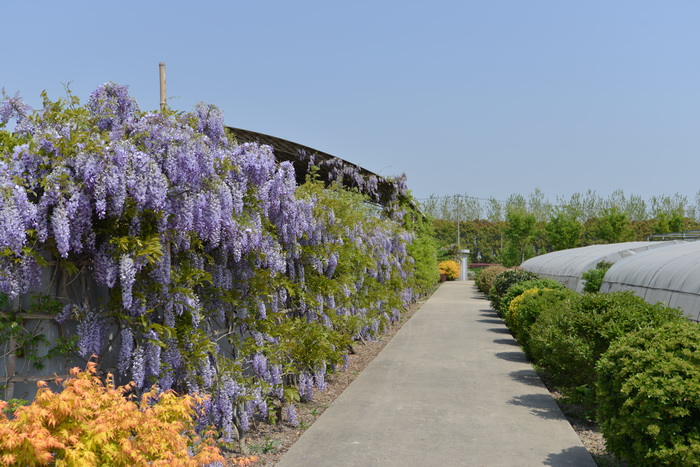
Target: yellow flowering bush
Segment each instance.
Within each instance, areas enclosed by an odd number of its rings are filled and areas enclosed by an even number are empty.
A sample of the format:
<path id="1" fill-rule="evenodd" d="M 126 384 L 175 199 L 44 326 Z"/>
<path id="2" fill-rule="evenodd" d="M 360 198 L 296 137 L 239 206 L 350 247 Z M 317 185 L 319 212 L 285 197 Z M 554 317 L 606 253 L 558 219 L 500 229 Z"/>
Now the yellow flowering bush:
<path id="1" fill-rule="evenodd" d="M 450 260 L 446 260 L 439 263 L 438 267 L 440 274 L 445 274 L 448 281 L 449 280 L 456 280 L 459 276 L 460 270 L 460 266 L 456 261 Z"/>

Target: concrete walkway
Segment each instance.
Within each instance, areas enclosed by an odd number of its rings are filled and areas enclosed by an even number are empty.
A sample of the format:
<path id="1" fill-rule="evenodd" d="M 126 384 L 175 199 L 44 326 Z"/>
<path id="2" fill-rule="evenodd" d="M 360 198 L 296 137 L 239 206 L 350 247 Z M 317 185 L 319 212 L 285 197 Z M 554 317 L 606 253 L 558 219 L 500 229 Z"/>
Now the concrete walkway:
<path id="1" fill-rule="evenodd" d="M 502 322 L 471 282 L 446 282 L 400 330 L 376 358 L 299 439 L 277 465 L 281 467 L 342 466 L 556 466 L 595 466 L 594 462 Z"/>

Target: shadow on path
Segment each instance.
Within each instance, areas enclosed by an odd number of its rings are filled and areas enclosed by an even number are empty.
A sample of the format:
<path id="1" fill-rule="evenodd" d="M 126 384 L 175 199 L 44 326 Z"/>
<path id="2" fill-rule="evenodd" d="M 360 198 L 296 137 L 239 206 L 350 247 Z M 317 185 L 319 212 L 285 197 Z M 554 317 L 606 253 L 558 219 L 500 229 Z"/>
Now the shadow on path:
<path id="1" fill-rule="evenodd" d="M 518 346 L 518 342 L 513 338 L 507 339 L 509 338 L 505 338 L 503 339 L 495 339 L 493 342 L 497 344 L 509 345 L 514 346 Z"/>
<path id="2" fill-rule="evenodd" d="M 494 354 L 499 358 L 507 361 L 521 363 L 529 363 L 526 357 L 522 351 L 513 351 L 511 352 L 501 352 Z"/>
<path id="3" fill-rule="evenodd" d="M 489 331 L 500 334 L 506 334 L 512 336 L 511 331 L 506 328 L 489 328 L 488 331 Z"/>
<path id="4" fill-rule="evenodd" d="M 544 465 L 553 466 L 576 466 L 581 465 L 581 461 L 584 459 L 590 459 L 588 456 L 588 452 L 583 446 L 577 446 L 569 448 L 563 450 L 559 453 L 548 455 L 547 459 L 543 463 Z"/>
<path id="5" fill-rule="evenodd" d="M 508 404 L 525 407 L 529 409 L 532 414 L 544 419 L 551 420 L 561 420 L 563 416 L 561 411 L 553 400 L 550 394 L 525 394 L 527 395 L 518 396 L 508 401 Z"/>
<path id="6" fill-rule="evenodd" d="M 478 311 L 483 315 L 491 316 L 494 317 L 498 317 L 498 315 L 496 311 L 492 309 L 483 309 Z"/>
<path id="7" fill-rule="evenodd" d="M 502 320 L 498 319 L 480 319 L 476 322 L 491 324 L 504 324 Z"/>
<path id="8" fill-rule="evenodd" d="M 522 370 L 514 371 L 509 374 L 509 377 L 515 381 L 531 386 L 536 387 L 542 387 L 543 383 L 537 374 L 533 369 L 524 369 Z"/>

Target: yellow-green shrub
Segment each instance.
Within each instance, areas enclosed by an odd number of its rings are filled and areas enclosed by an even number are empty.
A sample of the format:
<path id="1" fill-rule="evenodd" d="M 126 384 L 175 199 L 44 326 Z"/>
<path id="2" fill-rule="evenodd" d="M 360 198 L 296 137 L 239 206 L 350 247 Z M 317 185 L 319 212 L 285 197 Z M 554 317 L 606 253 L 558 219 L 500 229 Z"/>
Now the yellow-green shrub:
<path id="1" fill-rule="evenodd" d="M 195 433 L 195 407 L 203 402 L 198 396 L 180 396 L 169 390 L 158 395 L 154 389 L 143 395 L 139 405 L 126 396 L 134 383 L 115 388 L 112 376 L 108 375 L 106 385 L 96 376 L 96 363 L 90 362 L 84 373 L 77 368 L 71 370 L 71 377 L 61 383 L 64 388 L 60 393 L 54 393 L 42 382 L 38 383 L 40 389 L 33 404 L 17 408 L 13 417 L 8 418 L 3 411 L 8 404 L 0 400 L 0 465 L 101 465 L 124 466 L 141 465 L 164 466 L 193 466 L 225 461 L 209 436 L 202 438 Z"/>
<path id="2" fill-rule="evenodd" d="M 448 281 L 449 280 L 456 280 L 459 276 L 460 271 L 460 267 L 458 263 L 452 260 L 446 260 L 439 263 L 438 267 L 440 274 L 445 274 Z"/>
<path id="3" fill-rule="evenodd" d="M 512 323 L 514 320 L 521 305 L 526 298 L 531 296 L 536 295 L 542 290 L 553 290 L 551 289 L 542 289 L 535 287 L 526 290 L 519 295 L 512 299 L 509 305 L 505 318 L 506 323 Z"/>

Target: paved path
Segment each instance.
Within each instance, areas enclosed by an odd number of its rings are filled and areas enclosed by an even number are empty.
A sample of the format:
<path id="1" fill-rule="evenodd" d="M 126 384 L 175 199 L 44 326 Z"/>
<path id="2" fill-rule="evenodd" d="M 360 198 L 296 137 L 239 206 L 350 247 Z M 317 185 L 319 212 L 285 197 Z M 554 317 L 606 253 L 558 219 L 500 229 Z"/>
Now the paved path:
<path id="1" fill-rule="evenodd" d="M 299 439 L 276 466 L 280 467 L 347 466 L 542 466 L 595 466 L 594 462 L 502 322 L 475 288 L 472 282 L 446 282 L 400 330 L 376 358 Z"/>

